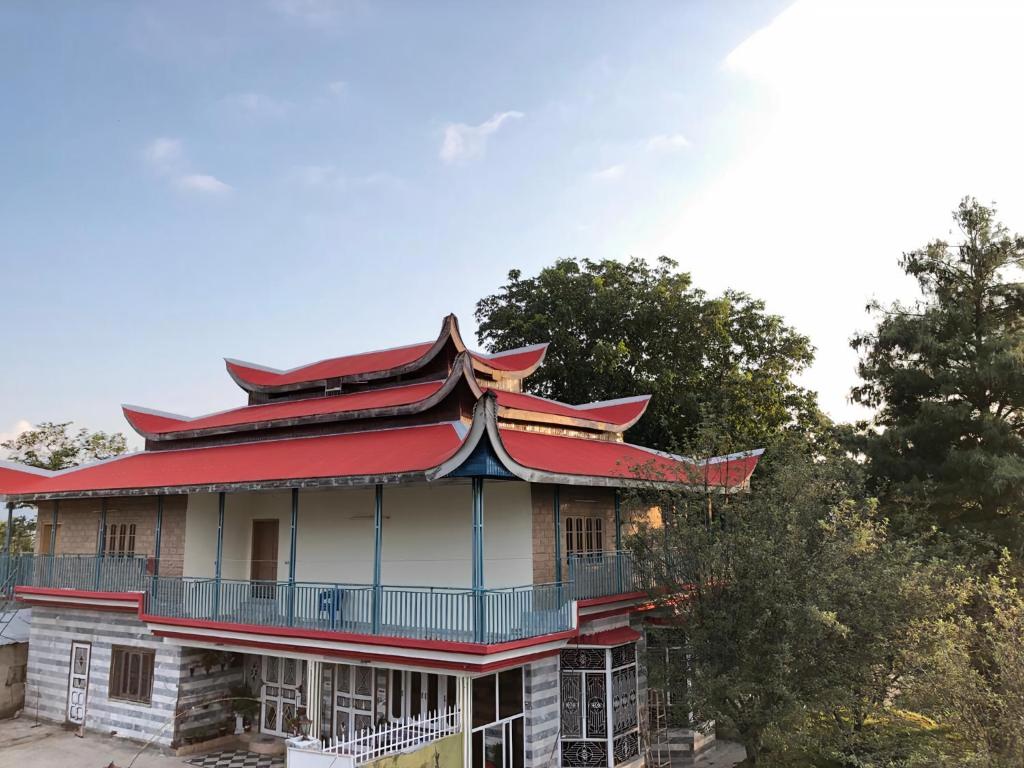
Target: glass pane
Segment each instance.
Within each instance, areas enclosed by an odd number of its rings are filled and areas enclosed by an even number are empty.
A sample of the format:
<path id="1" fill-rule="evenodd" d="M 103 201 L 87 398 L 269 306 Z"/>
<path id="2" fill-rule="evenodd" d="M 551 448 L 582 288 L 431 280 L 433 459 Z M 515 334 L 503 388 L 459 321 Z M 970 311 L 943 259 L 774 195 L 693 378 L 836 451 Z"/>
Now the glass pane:
<path id="1" fill-rule="evenodd" d="M 472 711 L 474 728 L 489 724 L 496 720 L 496 693 L 495 689 L 496 675 L 486 675 L 486 676 L 473 679 L 472 683 L 473 701 Z"/>
<path id="2" fill-rule="evenodd" d="M 354 673 L 354 694 L 361 696 L 370 696 L 372 692 L 372 670 L 367 667 L 355 667 L 353 671 Z"/>
<path id="3" fill-rule="evenodd" d="M 582 677 L 580 673 L 561 673 L 561 735 L 565 738 L 580 738 L 582 734 Z"/>
<path id="4" fill-rule="evenodd" d="M 485 728 L 484 745 L 487 768 L 506 768 L 505 753 L 504 724 Z"/>
<path id="5" fill-rule="evenodd" d="M 403 672 L 396 670 L 392 670 L 391 716 L 393 720 L 397 720 L 401 719 L 403 715 Z"/>
<path id="6" fill-rule="evenodd" d="M 472 734 L 472 760 L 473 768 L 485 768 L 483 741 L 483 731 L 477 731 Z"/>
<path id="7" fill-rule="evenodd" d="M 428 713 L 433 713 L 437 711 L 439 707 L 439 702 L 438 698 L 439 690 L 439 678 L 437 674 L 428 674 L 427 679 L 427 706 L 426 708 Z"/>
<path id="8" fill-rule="evenodd" d="M 504 719 L 523 713 L 523 671 L 521 667 L 500 672 L 499 677 L 499 719 Z"/>
<path id="9" fill-rule="evenodd" d="M 446 684 L 447 688 L 446 697 L 446 707 L 455 707 L 457 703 L 457 691 L 456 687 L 457 685 L 455 676 L 447 676 L 447 680 Z"/>
<path id="10" fill-rule="evenodd" d="M 525 761 L 524 755 L 525 751 L 524 746 L 524 718 L 517 718 L 511 722 L 511 742 L 509 746 L 510 758 L 510 768 L 523 768 Z"/>
<path id="11" fill-rule="evenodd" d="M 585 677 L 586 709 L 586 738 L 603 738 L 607 736 L 607 703 L 606 678 L 603 673 L 587 673 Z"/>
<path id="12" fill-rule="evenodd" d="M 279 660 L 275 657 L 265 657 L 265 683 L 274 683 L 278 682 L 278 668 Z"/>
<path id="13" fill-rule="evenodd" d="M 351 684 L 350 679 L 351 677 L 349 665 L 345 664 L 337 666 L 337 683 L 339 692 L 350 693 L 351 691 Z"/>
<path id="14" fill-rule="evenodd" d="M 410 717 L 418 717 L 421 713 L 422 673 L 410 673 L 409 712 Z"/>

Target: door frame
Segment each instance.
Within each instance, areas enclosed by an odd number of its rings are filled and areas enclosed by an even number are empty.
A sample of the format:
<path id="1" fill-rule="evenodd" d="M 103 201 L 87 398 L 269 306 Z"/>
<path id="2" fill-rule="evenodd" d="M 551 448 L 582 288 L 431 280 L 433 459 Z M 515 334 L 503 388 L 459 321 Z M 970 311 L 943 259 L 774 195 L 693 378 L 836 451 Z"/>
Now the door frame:
<path id="1" fill-rule="evenodd" d="M 69 658 L 69 672 L 66 698 L 65 703 L 65 720 L 79 726 L 84 726 L 87 711 L 88 693 L 91 674 L 91 657 L 92 643 L 87 641 L 75 641 L 71 643 Z M 83 648 L 85 652 L 85 675 L 76 674 L 74 668 L 76 649 Z M 82 700 L 80 704 L 72 702 L 72 695 L 79 691 Z M 80 707 L 81 711 L 80 715 L 77 719 L 72 716 L 72 706 Z M 74 685 L 75 679 L 84 677 L 84 684 L 79 688 Z"/>

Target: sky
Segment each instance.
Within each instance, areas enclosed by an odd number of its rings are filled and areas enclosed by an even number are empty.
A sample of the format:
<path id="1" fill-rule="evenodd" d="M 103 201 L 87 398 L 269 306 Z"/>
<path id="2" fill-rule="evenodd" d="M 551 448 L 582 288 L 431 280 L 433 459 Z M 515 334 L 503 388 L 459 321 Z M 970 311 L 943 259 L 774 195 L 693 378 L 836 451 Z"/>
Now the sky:
<path id="1" fill-rule="evenodd" d="M 0 65 L 4 72 L 0 144 L 0 440 L 45 419 L 128 433 L 121 402 L 192 415 L 238 406 L 245 397 L 224 372 L 224 356 L 286 368 L 330 356 L 432 339 L 445 313 L 456 312 L 466 338 L 473 338 L 475 301 L 499 289 L 511 268 L 531 275 L 560 257 L 614 258 L 670 256 L 711 294 L 729 287 L 756 295 L 814 343 L 818 358 L 801 382 L 818 391 L 824 410 L 840 421 L 866 416 L 847 397 L 857 378 L 849 337 L 870 325 L 867 301 L 912 298 L 913 287 L 898 269 L 899 254 L 950 233 L 950 212 L 964 194 L 996 204 L 1009 228 L 1024 231 L 1024 113 L 1017 94 L 1024 65 L 1024 4 L 1007 0 L 813 0 L 514 3 L 271 0 L 210 3 L 13 3 L 0 4 Z"/>

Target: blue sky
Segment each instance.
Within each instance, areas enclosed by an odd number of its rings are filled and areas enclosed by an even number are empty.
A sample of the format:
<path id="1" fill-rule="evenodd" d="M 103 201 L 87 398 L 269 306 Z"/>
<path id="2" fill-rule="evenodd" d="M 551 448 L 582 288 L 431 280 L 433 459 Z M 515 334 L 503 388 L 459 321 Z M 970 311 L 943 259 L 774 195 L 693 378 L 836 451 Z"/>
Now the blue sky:
<path id="1" fill-rule="evenodd" d="M 4 118 L 0 123 L 0 286 L 4 319 L 0 342 L 0 436 L 42 420 L 72 420 L 92 428 L 122 431 L 121 401 L 192 414 L 233 406 L 243 399 L 222 368 L 225 355 L 287 368 L 322 357 L 431 338 L 444 314 L 453 310 L 471 334 L 475 299 L 498 288 L 510 267 L 532 272 L 562 256 L 675 258 L 712 292 L 730 285 L 764 297 L 819 346 L 819 363 L 807 377 L 834 416 L 857 415 L 845 401 L 855 359 L 846 346 L 870 294 L 892 299 L 908 290 L 894 264 L 900 252 L 948 229 L 948 212 L 965 192 L 1000 201 L 1007 221 L 1024 230 L 1017 138 L 1023 123 L 1010 95 L 1020 66 L 1021 17 L 1011 3 L 678 2 L 497 4 L 273 0 L 261 2 L 133 4 L 8 2 L 0 6 L 0 65 L 4 72 Z M 960 112 L 961 80 L 991 102 L 988 123 L 935 114 Z"/>

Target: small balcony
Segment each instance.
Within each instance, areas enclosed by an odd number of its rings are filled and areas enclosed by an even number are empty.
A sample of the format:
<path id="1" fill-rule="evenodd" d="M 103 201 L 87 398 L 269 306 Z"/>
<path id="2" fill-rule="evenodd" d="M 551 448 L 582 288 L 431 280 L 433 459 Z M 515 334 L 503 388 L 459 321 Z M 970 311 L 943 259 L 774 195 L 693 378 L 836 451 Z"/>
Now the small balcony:
<path id="1" fill-rule="evenodd" d="M 648 591 L 652 585 L 650 576 L 645 569 L 638 566 L 630 552 L 624 551 L 609 551 L 570 555 L 567 559 L 568 567 L 568 579 L 572 586 L 572 595 L 574 600 L 583 600 L 607 597 L 616 595 Z"/>

